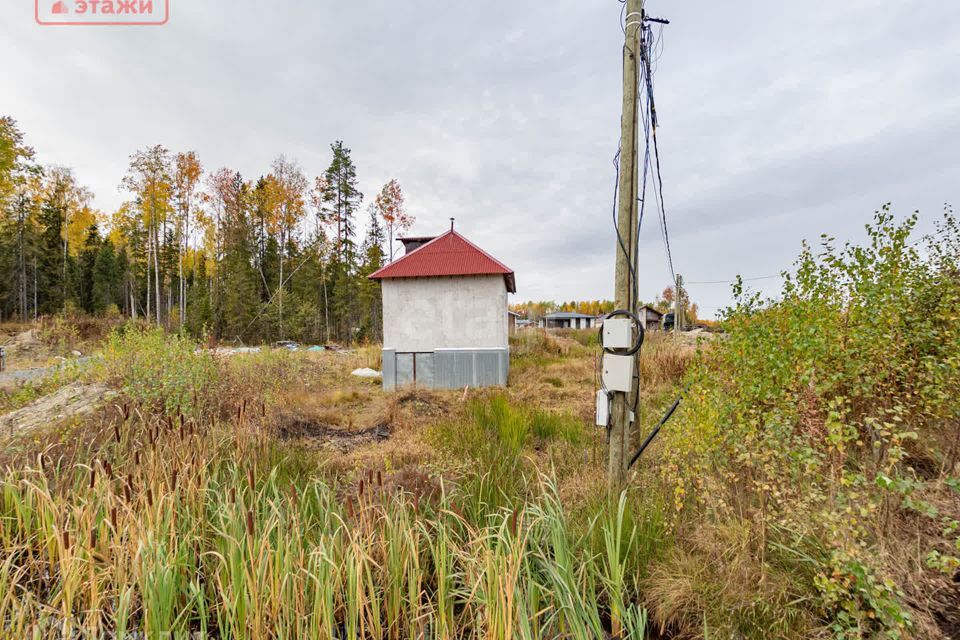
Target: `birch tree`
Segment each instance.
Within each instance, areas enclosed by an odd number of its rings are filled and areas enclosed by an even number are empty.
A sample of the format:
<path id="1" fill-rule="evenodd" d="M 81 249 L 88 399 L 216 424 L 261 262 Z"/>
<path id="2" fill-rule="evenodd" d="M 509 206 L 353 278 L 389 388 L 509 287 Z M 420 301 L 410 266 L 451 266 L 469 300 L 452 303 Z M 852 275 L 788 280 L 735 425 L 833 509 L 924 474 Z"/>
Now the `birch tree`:
<path id="1" fill-rule="evenodd" d="M 288 249 L 287 245 L 305 213 L 308 182 L 298 165 L 281 155 L 273 162 L 268 180 L 268 193 L 273 192 L 270 201 L 272 206 L 271 229 L 277 234 L 279 243 L 279 280 L 277 293 L 278 297 L 280 337 L 284 339 L 283 316 L 284 265 Z"/>
<path id="2" fill-rule="evenodd" d="M 415 218 L 407 213 L 403 194 L 399 182 L 395 179 L 390 179 L 382 188 L 376 197 L 374 203 L 376 210 L 383 221 L 387 236 L 388 244 L 388 261 L 392 262 L 394 255 L 393 241 L 396 232 L 406 231 L 414 224 Z"/>
<path id="3" fill-rule="evenodd" d="M 195 209 L 199 204 L 199 189 L 202 172 L 202 166 L 195 152 L 177 153 L 174 160 L 173 197 L 176 209 L 176 234 L 178 251 L 178 287 L 179 325 L 183 326 L 187 314 L 186 283 L 184 275 L 184 263 L 190 248 L 191 234 L 193 230 L 191 225 Z"/>
<path id="4" fill-rule="evenodd" d="M 150 316 L 150 263 L 152 259 L 155 322 L 158 326 L 162 324 L 162 308 L 160 266 L 159 260 L 160 246 L 160 229 L 167 222 L 171 209 L 173 188 L 172 184 L 170 152 L 160 144 L 137 152 L 131 156 L 127 175 L 123 179 L 122 186 L 134 195 L 141 212 L 147 232 L 147 280 L 148 284 L 147 301 L 147 315 Z"/>

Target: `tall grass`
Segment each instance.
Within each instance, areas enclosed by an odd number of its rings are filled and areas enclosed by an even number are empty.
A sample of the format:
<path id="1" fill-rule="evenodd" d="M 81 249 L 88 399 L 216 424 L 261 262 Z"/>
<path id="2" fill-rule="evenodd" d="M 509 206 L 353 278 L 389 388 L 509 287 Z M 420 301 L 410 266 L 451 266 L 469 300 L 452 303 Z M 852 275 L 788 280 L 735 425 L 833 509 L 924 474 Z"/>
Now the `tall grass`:
<path id="1" fill-rule="evenodd" d="M 235 421 L 173 419 L 159 405 L 153 412 L 131 413 L 121 426 L 118 437 L 87 464 L 66 467 L 41 456 L 32 468 L 8 469 L 0 480 L 0 634 L 6 637 L 143 634 L 147 638 L 180 637 L 194 631 L 201 637 L 258 638 L 492 638 L 599 637 L 607 626 L 609 602 L 616 602 L 618 624 L 626 637 L 642 637 L 643 622 L 624 587 L 622 563 L 591 552 L 590 532 L 575 536 L 549 479 L 531 478 L 532 498 L 506 509 L 487 504 L 470 514 L 461 507 L 470 499 L 463 488 L 445 488 L 434 502 L 383 490 L 380 474 L 368 473 L 356 488 L 336 487 L 315 478 L 292 484 L 275 459 L 274 444 L 257 419 L 241 412 Z M 476 409 L 475 419 L 500 432 L 503 453 L 516 456 L 533 433 L 509 406 L 494 402 L 488 410 Z M 622 520 L 601 520 L 595 525 L 614 541 L 623 537 Z"/>
<path id="2" fill-rule="evenodd" d="M 471 399 L 462 417 L 442 421 L 430 427 L 430 442 L 447 455 L 447 462 L 454 468 L 466 461 L 466 467 L 461 475 L 462 494 L 467 497 L 464 507 L 471 516 L 481 518 L 483 514 L 502 508 L 512 508 L 537 492 L 536 470 L 527 460 L 533 448 L 545 449 L 558 445 L 555 455 L 561 458 L 573 455 L 574 447 L 586 440 L 586 433 L 582 421 L 568 414 L 515 405 L 502 392 Z"/>

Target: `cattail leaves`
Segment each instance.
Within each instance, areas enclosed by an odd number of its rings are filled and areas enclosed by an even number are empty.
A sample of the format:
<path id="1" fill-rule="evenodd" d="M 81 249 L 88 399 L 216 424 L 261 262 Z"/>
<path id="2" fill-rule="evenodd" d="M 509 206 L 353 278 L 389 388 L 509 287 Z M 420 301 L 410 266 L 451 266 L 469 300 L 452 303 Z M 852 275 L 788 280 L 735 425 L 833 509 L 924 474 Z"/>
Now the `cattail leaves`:
<path id="1" fill-rule="evenodd" d="M 501 508 L 462 488 L 455 504 L 441 482 L 436 493 L 408 492 L 381 469 L 365 468 L 354 483 L 334 488 L 319 478 L 294 482 L 268 462 L 273 454 L 254 442 L 259 433 L 209 423 L 197 437 L 182 437 L 192 419 L 131 411 L 120 446 L 109 444 L 110 457 L 99 457 L 89 466 L 55 468 L 39 459 L 47 471 L 7 470 L 0 481 L 0 543 L 12 561 L 0 566 L 0 581 L 22 594 L 16 609 L 0 597 L 0 623 L 7 629 L 29 629 L 37 606 L 53 607 L 65 633 L 140 632 L 149 638 L 198 630 L 228 638 L 297 637 L 325 638 L 596 637 L 600 617 L 610 601 L 606 586 L 625 584 L 602 562 L 566 530 L 567 519 L 545 480 L 533 500 Z"/>

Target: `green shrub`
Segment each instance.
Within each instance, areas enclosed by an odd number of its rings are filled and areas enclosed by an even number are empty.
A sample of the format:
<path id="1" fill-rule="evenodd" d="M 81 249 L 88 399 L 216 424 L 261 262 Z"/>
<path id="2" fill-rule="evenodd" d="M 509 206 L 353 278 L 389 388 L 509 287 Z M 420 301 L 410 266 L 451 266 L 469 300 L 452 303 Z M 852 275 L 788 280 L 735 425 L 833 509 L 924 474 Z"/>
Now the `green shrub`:
<path id="1" fill-rule="evenodd" d="M 151 408 L 160 409 L 172 414 L 179 410 L 185 413 L 195 413 L 206 407 L 217 406 L 219 377 L 217 365 L 210 353 L 198 350 L 196 343 L 186 338 L 165 333 L 161 330 L 132 329 L 114 331 L 108 339 L 99 368 L 106 379 L 121 387 L 125 394 Z"/>
<path id="2" fill-rule="evenodd" d="M 894 490 L 923 468 L 930 483 L 938 482 L 939 470 L 954 469 L 960 452 L 948 444 L 960 437 L 960 238 L 957 223 L 949 213 L 922 252 L 910 238 L 917 217 L 898 223 L 885 207 L 868 227 L 868 244 L 838 248 L 825 236 L 818 252 L 805 245 L 778 302 L 765 301 L 736 284 L 736 306 L 726 312 L 726 338 L 700 354 L 687 377 L 690 389 L 678 415 L 665 433 L 661 474 L 673 487 L 676 528 L 747 524 L 752 537 L 746 555 L 730 556 L 756 565 L 756 576 L 793 572 L 800 593 L 785 600 L 784 619 L 802 610 L 818 612 L 837 637 L 876 635 L 899 638 L 910 634 L 911 615 L 875 542 L 889 535 L 889 506 L 908 508 L 917 501 Z M 763 629 L 765 616 L 735 620 L 719 612 L 739 608 L 729 600 L 703 614 L 712 629 L 720 633 L 780 633 L 784 630 Z M 812 541 L 819 553 L 806 553 L 806 569 L 773 564 L 774 546 L 786 544 L 771 534 L 774 529 L 791 532 L 791 539 Z M 726 564 L 721 550 L 688 544 L 685 553 L 702 556 L 695 562 Z M 744 580 L 743 597 L 770 602 L 761 587 Z M 734 565 L 716 575 L 734 575 Z"/>

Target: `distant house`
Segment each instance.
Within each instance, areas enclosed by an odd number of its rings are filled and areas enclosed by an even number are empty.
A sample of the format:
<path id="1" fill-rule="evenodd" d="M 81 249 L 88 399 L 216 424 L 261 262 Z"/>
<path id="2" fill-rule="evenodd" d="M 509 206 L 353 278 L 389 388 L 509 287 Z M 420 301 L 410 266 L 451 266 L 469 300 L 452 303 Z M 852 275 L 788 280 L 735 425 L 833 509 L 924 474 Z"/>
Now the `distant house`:
<path id="1" fill-rule="evenodd" d="M 549 329 L 582 329 L 597 327 L 597 319 L 595 316 L 573 312 L 553 312 L 542 317 L 538 324 L 539 327 Z"/>
<path id="2" fill-rule="evenodd" d="M 516 292 L 514 272 L 455 231 L 451 229 L 438 237 L 402 238 L 406 251 L 403 256 L 370 275 L 371 279 L 381 281 L 383 309 L 383 340 L 382 363 L 384 389 L 390 390 L 407 385 L 435 388 L 453 388 L 506 385 L 509 362 L 507 294 Z"/>
<path id="3" fill-rule="evenodd" d="M 643 326 L 646 331 L 657 330 L 661 328 L 661 324 L 664 314 L 649 306 L 645 305 L 638 310 L 638 317 Z"/>
<path id="4" fill-rule="evenodd" d="M 510 335 L 515 334 L 518 327 L 518 321 L 522 320 L 522 316 L 518 313 L 507 310 L 508 318 L 508 330 Z"/>

